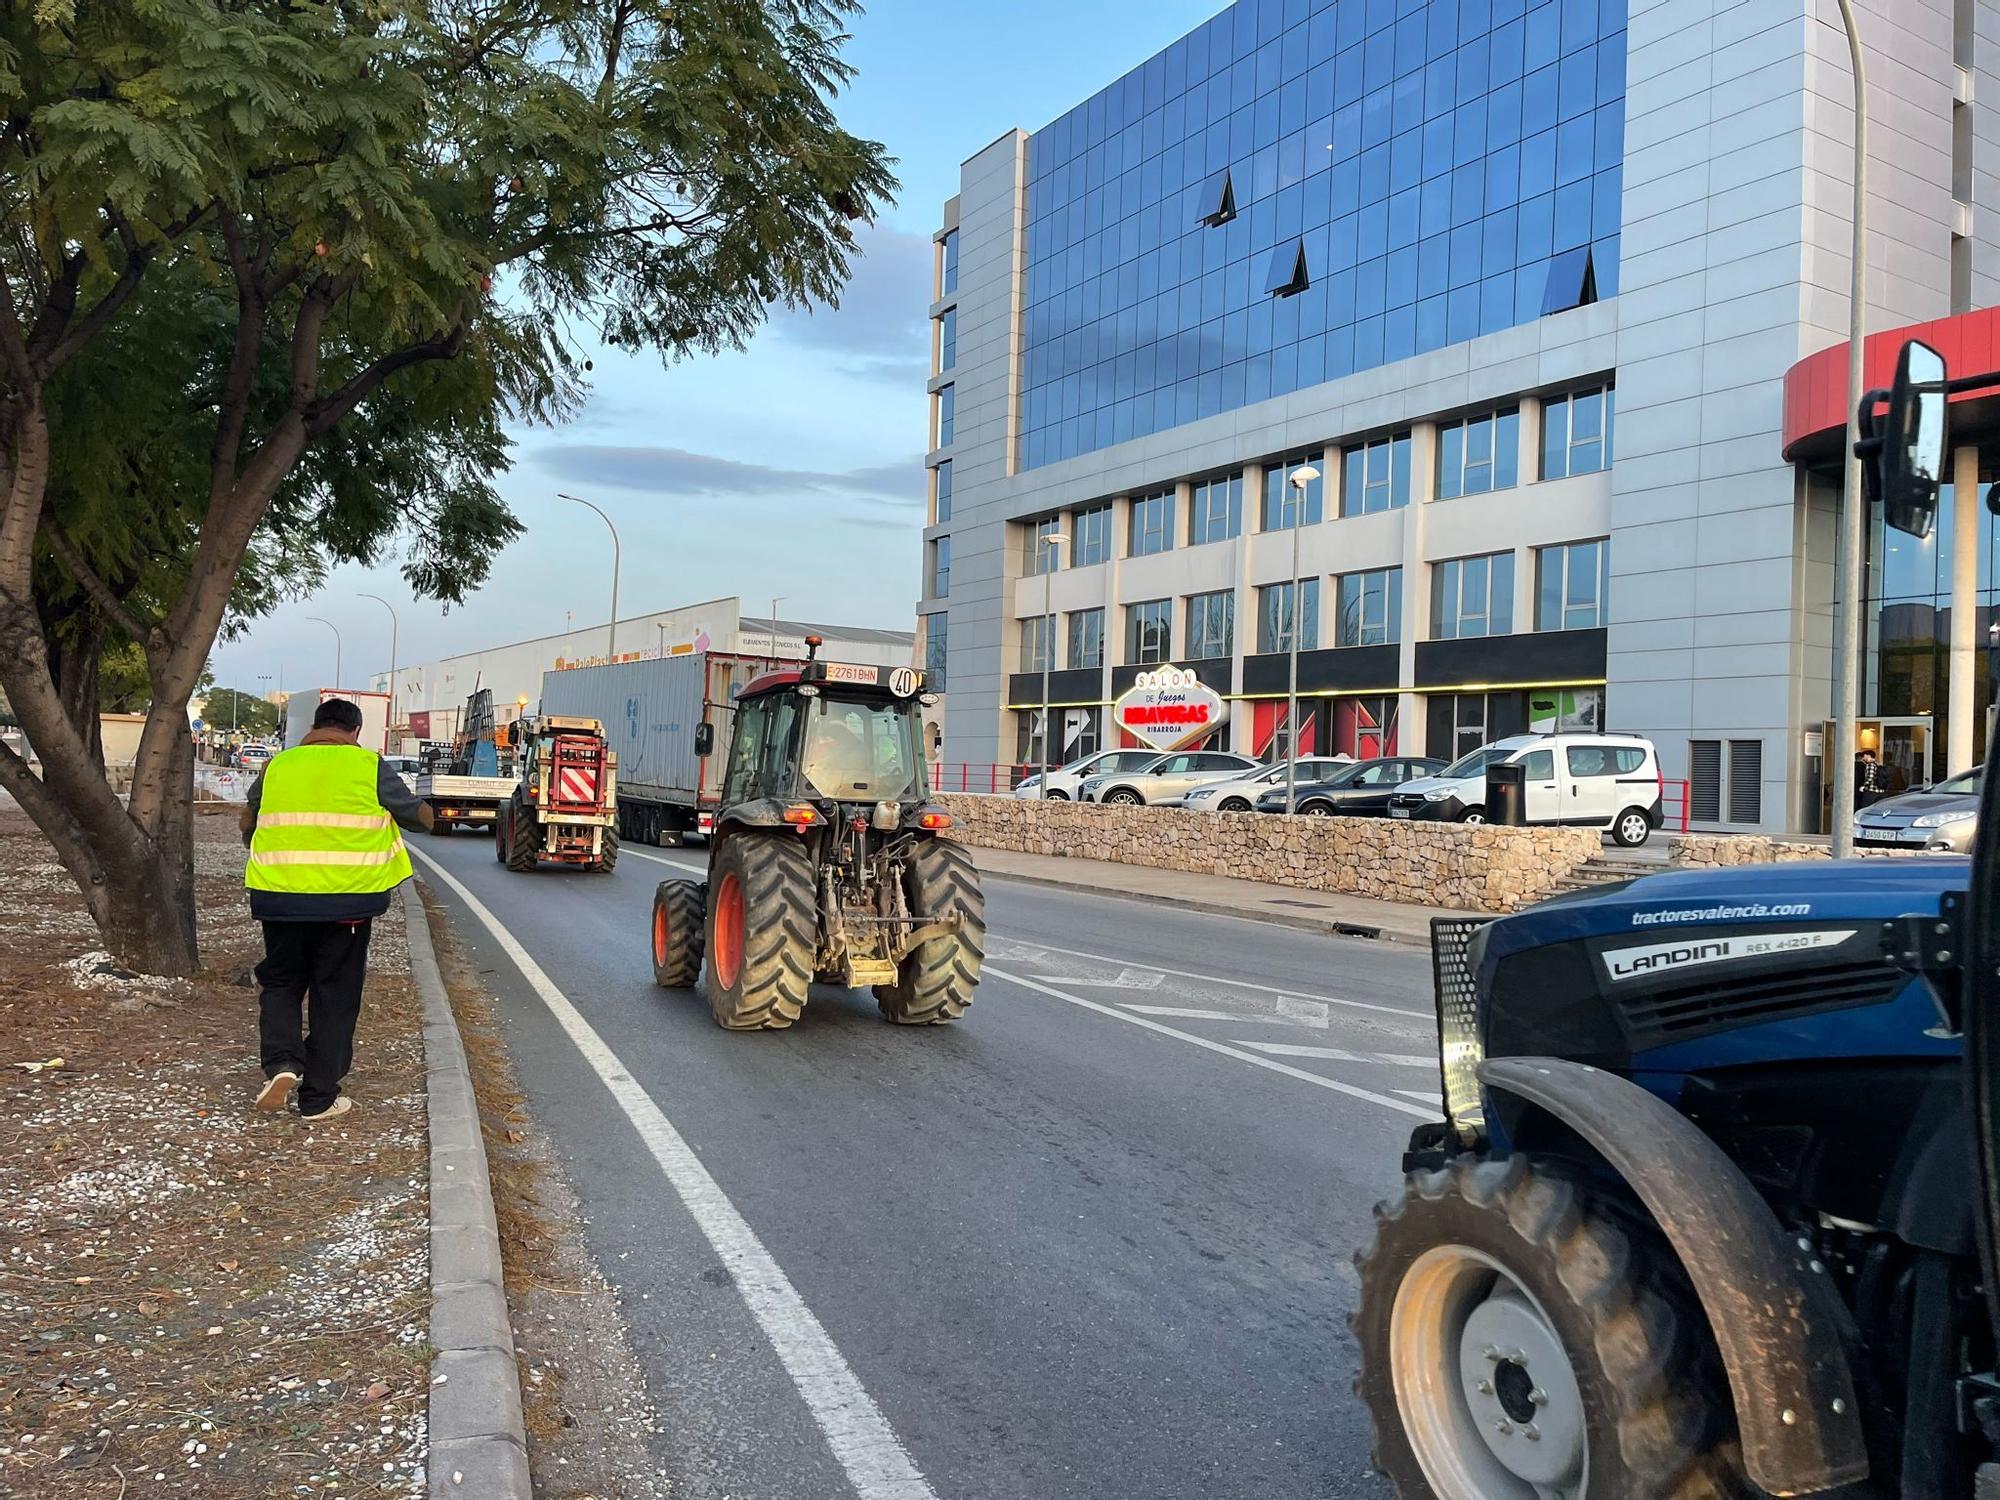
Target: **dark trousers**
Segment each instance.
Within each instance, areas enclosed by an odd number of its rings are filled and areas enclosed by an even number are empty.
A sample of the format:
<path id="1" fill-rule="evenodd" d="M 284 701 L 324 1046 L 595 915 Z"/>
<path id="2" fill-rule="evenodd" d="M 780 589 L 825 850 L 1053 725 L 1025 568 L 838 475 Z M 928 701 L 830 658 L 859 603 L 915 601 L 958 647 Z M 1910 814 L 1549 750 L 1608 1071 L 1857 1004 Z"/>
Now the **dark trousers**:
<path id="1" fill-rule="evenodd" d="M 352 1063 L 353 1038 L 361 1006 L 371 922 L 264 921 L 265 957 L 254 970 L 260 986 L 260 1050 L 265 1076 L 287 1067 L 302 1074 L 297 1098 L 302 1114 L 315 1114 L 331 1106 Z M 310 1032 L 304 1032 L 308 999 Z"/>

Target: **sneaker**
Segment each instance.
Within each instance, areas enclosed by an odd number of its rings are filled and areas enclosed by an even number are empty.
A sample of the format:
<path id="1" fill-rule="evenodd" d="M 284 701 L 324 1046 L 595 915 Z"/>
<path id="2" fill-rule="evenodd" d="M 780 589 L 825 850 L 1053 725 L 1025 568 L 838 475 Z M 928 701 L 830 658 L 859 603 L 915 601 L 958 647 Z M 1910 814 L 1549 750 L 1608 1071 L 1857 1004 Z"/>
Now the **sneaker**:
<path id="1" fill-rule="evenodd" d="M 302 1113 L 301 1119 L 316 1121 L 344 1115 L 352 1109 L 352 1101 L 348 1096 L 339 1096 L 326 1108 L 311 1114 Z"/>
<path id="2" fill-rule="evenodd" d="M 275 1112 L 285 1107 L 292 1091 L 300 1083 L 302 1074 L 294 1069 L 282 1068 L 270 1077 L 256 1098 L 255 1107 L 261 1112 Z"/>

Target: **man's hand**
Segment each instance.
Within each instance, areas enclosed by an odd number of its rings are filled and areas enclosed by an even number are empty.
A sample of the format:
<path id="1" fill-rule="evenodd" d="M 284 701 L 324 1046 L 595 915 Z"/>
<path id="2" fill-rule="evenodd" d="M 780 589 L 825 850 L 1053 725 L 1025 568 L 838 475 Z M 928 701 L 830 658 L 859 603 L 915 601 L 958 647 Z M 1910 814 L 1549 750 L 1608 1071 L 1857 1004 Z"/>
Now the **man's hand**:
<path id="1" fill-rule="evenodd" d="M 419 803 L 417 817 L 424 831 L 428 832 L 432 830 L 436 821 L 434 810 L 428 802 Z"/>

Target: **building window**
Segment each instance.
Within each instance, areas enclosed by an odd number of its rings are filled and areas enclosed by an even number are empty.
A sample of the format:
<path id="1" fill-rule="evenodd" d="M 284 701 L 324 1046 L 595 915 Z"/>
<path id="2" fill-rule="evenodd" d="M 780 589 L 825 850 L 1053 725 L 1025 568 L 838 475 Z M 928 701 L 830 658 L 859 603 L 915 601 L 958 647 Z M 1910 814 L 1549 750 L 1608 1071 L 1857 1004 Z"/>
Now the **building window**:
<path id="1" fill-rule="evenodd" d="M 1057 515 L 1026 523 L 1023 576 L 1038 576 L 1058 571 L 1061 544 L 1052 539 L 1060 534 L 1061 517 Z"/>
<path id="2" fill-rule="evenodd" d="M 1512 632 L 1512 603 L 1515 559 L 1510 551 L 1433 564 L 1430 638 L 1440 640 L 1506 635 Z"/>
<path id="3" fill-rule="evenodd" d="M 942 523 L 951 519 L 952 477 L 952 461 L 946 460 L 934 466 L 934 523 Z"/>
<path id="4" fill-rule="evenodd" d="M 1409 498 L 1411 438 L 1407 433 L 1346 450 L 1343 516 L 1369 514 L 1407 506 Z"/>
<path id="5" fill-rule="evenodd" d="M 1608 385 L 1601 388 L 1578 392 L 1544 402 L 1542 437 L 1542 479 L 1555 479 L 1609 469 L 1613 464 L 1615 389 Z"/>
<path id="6" fill-rule="evenodd" d="M 1100 710 L 1094 708 L 1057 708 L 1057 748 L 1051 764 L 1067 765 L 1101 748 Z M 1039 710 L 1017 711 L 1017 763 L 1037 767 L 1042 763 L 1041 737 L 1044 714 Z"/>
<path id="7" fill-rule="evenodd" d="M 1112 508 L 1108 505 L 1100 505 L 1072 513 L 1071 567 L 1081 567 L 1106 562 L 1110 557 Z"/>
<path id="8" fill-rule="evenodd" d="M 936 613 L 925 617 L 925 687 L 927 691 L 940 694 L 946 691 L 948 646 L 948 617 L 946 613 Z"/>
<path id="9" fill-rule="evenodd" d="M 931 543 L 932 554 L 931 561 L 931 598 L 948 598 L 949 590 L 950 558 L 950 536 L 940 536 Z"/>
<path id="10" fill-rule="evenodd" d="M 958 261 L 959 239 L 958 231 L 954 229 L 946 232 L 943 238 L 940 254 L 940 297 L 954 295 L 958 287 Z"/>
<path id="11" fill-rule="evenodd" d="M 1439 427 L 1439 453 L 1438 498 L 1448 498 L 1481 494 L 1514 487 L 1518 481 L 1519 415 L 1515 408 Z"/>
<path id="12" fill-rule="evenodd" d="M 1259 588 L 1258 650 L 1260 654 L 1286 653 L 1291 650 L 1294 584 L 1290 581 Z M 1299 651 L 1309 651 L 1317 648 L 1317 623 L 1319 612 L 1319 579 L 1300 579 L 1297 586 L 1301 594 Z"/>
<path id="13" fill-rule="evenodd" d="M 1390 644 L 1400 640 L 1401 592 L 1401 568 L 1394 568 L 1342 575 L 1338 579 L 1336 647 Z"/>
<path id="14" fill-rule="evenodd" d="M 1608 540 L 1601 539 L 1537 549 L 1537 631 L 1601 628 L 1608 623 Z"/>
<path id="15" fill-rule="evenodd" d="M 1128 665 L 1147 665 L 1165 662 L 1171 659 L 1171 600 L 1161 599 L 1127 605 L 1126 634 L 1126 656 Z"/>
<path id="16" fill-rule="evenodd" d="M 1164 552 L 1173 547 L 1175 496 L 1172 490 L 1161 494 L 1135 499 L 1132 503 L 1129 556 L 1138 557 Z"/>
<path id="17" fill-rule="evenodd" d="M 1263 291 L 1269 296 L 1282 297 L 1295 295 L 1309 288 L 1310 278 L 1306 250 L 1302 238 L 1283 242 L 1275 248 L 1267 265 Z"/>
<path id="18" fill-rule="evenodd" d="M 1398 697 L 1394 695 L 1369 695 L 1335 700 L 1333 711 L 1332 751 L 1363 761 L 1397 754 Z"/>
<path id="19" fill-rule="evenodd" d="M 1104 637 L 1105 613 L 1102 608 L 1075 611 L 1068 615 L 1066 665 L 1071 669 L 1100 669 L 1104 663 Z"/>
<path id="20" fill-rule="evenodd" d="M 1526 732 L 1529 728 L 1528 694 L 1518 691 L 1432 694 L 1427 701 L 1427 754 L 1452 761 L 1494 740 Z"/>
<path id="21" fill-rule="evenodd" d="M 1690 741 L 1689 819 L 1698 823 L 1758 824 L 1761 820 L 1763 741 L 1752 739 L 1728 740 L 1702 739 Z"/>
<path id="22" fill-rule="evenodd" d="M 1021 639 L 1021 664 L 1019 670 L 1025 673 L 1040 673 L 1046 670 L 1053 670 L 1054 662 L 1050 653 L 1055 637 L 1055 616 L 1047 615 L 1027 618 L 1020 621 Z"/>
<path id="23" fill-rule="evenodd" d="M 938 359 L 937 372 L 942 373 L 954 369 L 956 350 L 956 308 L 948 309 L 937 319 L 938 331 Z"/>
<path id="24" fill-rule="evenodd" d="M 1281 464 L 1265 469 L 1264 482 L 1262 530 L 1268 531 L 1289 530 L 1297 520 L 1302 525 L 1318 524 L 1323 518 L 1323 498 L 1326 479 L 1323 452 L 1312 452 L 1286 458 Z M 1302 467 L 1311 467 L 1317 474 L 1302 490 L 1290 482 L 1290 476 Z"/>
<path id="25" fill-rule="evenodd" d="M 1193 486 L 1190 506 L 1189 545 L 1197 545 L 1231 539 L 1239 534 L 1241 527 L 1242 480 L 1240 474 L 1198 483 Z"/>
<path id="26" fill-rule="evenodd" d="M 1234 593 L 1232 589 L 1188 596 L 1187 605 L 1187 628 L 1185 654 L 1188 660 L 1228 658 L 1233 652 Z"/>
<path id="27" fill-rule="evenodd" d="M 955 385 L 946 384 L 936 392 L 934 400 L 935 447 L 941 448 L 950 446 L 954 440 L 955 412 Z"/>

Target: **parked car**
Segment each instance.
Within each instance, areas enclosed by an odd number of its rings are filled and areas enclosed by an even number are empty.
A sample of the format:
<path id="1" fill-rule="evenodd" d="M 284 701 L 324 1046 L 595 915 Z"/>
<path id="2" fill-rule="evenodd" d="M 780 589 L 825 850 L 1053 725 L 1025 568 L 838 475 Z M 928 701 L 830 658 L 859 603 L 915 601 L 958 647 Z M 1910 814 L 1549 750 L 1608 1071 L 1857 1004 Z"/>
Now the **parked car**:
<path id="1" fill-rule="evenodd" d="M 1162 754 L 1139 770 L 1088 777 L 1080 787 L 1081 800 L 1116 805 L 1175 805 L 1197 785 L 1244 775 L 1261 767 L 1252 757 L 1228 752 L 1196 751 Z"/>
<path id="2" fill-rule="evenodd" d="M 1098 750 L 1050 771 L 1047 800 L 1071 800 L 1076 797 L 1081 783 L 1090 776 L 1137 770 L 1160 757 L 1160 752 L 1140 749 Z M 1041 773 L 1031 773 L 1015 788 L 1014 796 L 1033 801 L 1040 796 Z"/>
<path id="3" fill-rule="evenodd" d="M 1975 828 L 1983 768 L 1975 768 L 1929 786 L 1891 796 L 1857 812 L 1855 822 L 1856 847 L 1922 849 L 1931 852 L 1969 853 Z"/>
<path id="4" fill-rule="evenodd" d="M 1297 786 L 1294 804 L 1298 813 L 1305 816 L 1384 816 L 1388 812 L 1390 796 L 1400 787 L 1413 780 L 1433 776 L 1445 769 L 1447 763 L 1437 758 L 1392 756 L 1351 763 L 1323 781 Z M 1264 793 L 1255 804 L 1257 812 L 1284 813 L 1286 801 L 1282 778 L 1274 788 Z"/>
<path id="5" fill-rule="evenodd" d="M 249 743 L 240 747 L 235 753 L 234 764 L 245 770 L 253 772 L 261 771 L 273 756 L 274 752 L 269 746 L 258 743 Z"/>
<path id="6" fill-rule="evenodd" d="M 1286 776 L 1286 764 L 1265 765 L 1253 773 L 1199 786 L 1185 795 L 1181 805 L 1194 810 L 1242 813 L 1251 811 L 1258 797 L 1276 785 L 1281 804 Z M 1297 763 L 1296 784 L 1300 786 L 1326 779 L 1353 762 L 1351 757 L 1337 755 L 1325 757 L 1303 757 Z"/>
<path id="7" fill-rule="evenodd" d="M 1478 748 L 1433 777 L 1407 783 L 1390 797 L 1389 816 L 1480 823 L 1487 821 L 1486 794 L 1487 767 L 1493 764 L 1520 763 L 1525 777 L 1523 817 L 1525 824 L 1591 826 L 1606 829 L 1620 846 L 1640 846 L 1663 821 L 1661 774 L 1652 742 L 1636 736 L 1566 733 L 1515 735 Z"/>

